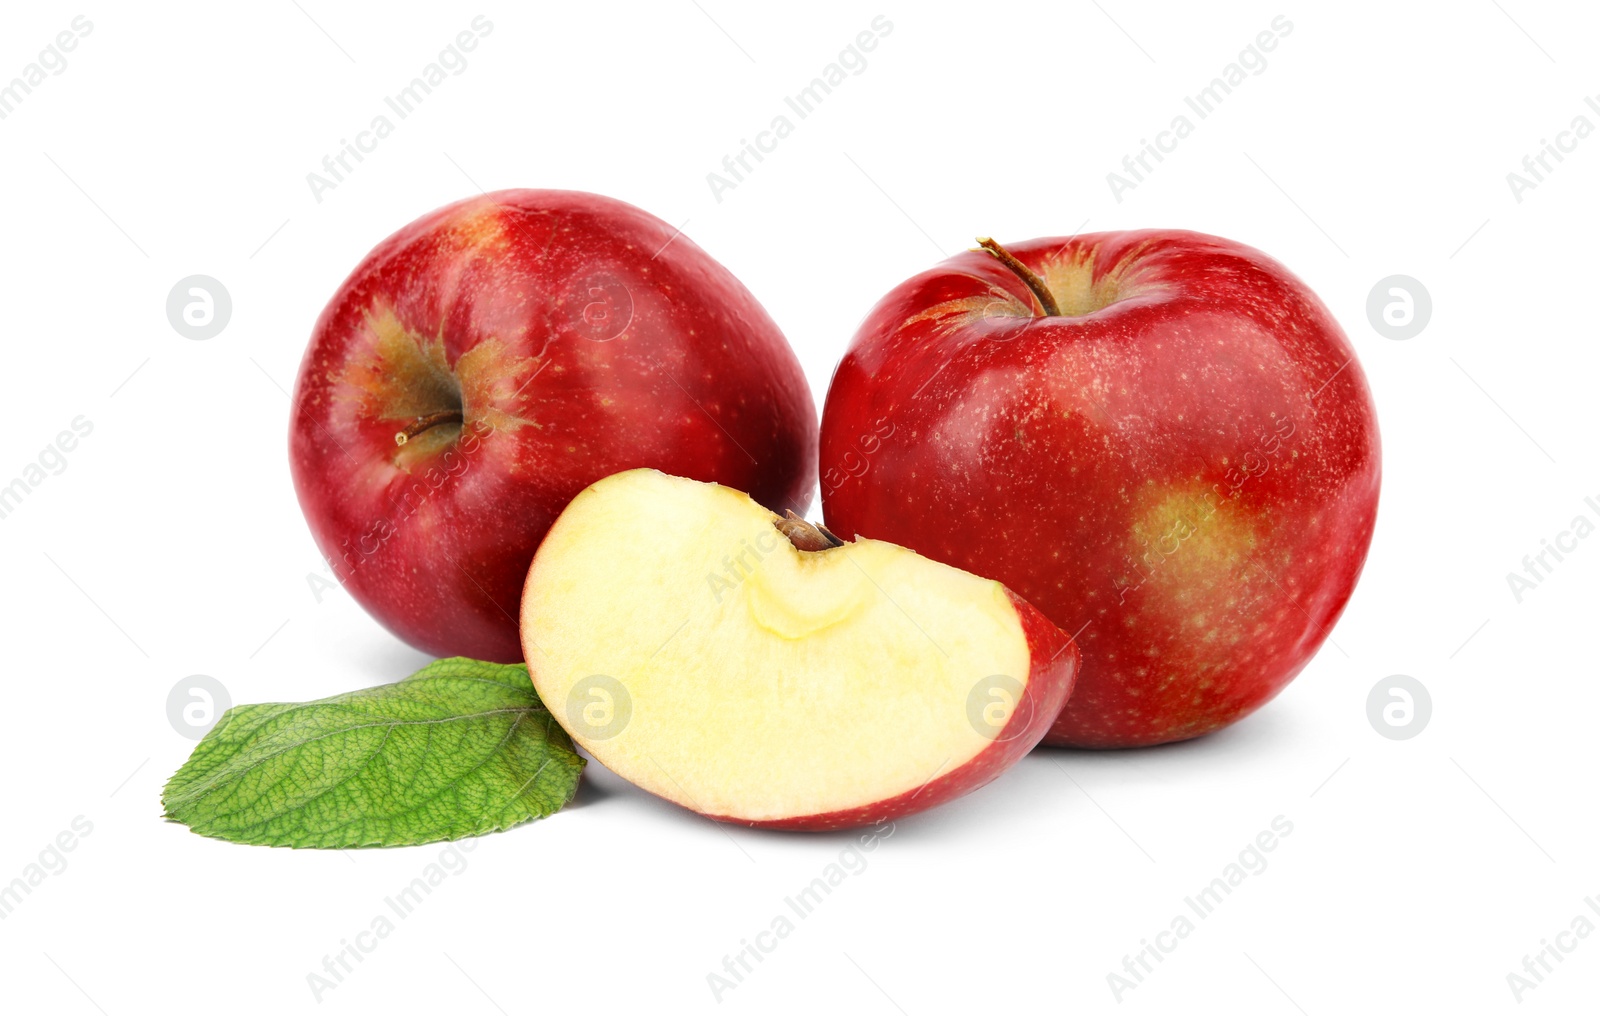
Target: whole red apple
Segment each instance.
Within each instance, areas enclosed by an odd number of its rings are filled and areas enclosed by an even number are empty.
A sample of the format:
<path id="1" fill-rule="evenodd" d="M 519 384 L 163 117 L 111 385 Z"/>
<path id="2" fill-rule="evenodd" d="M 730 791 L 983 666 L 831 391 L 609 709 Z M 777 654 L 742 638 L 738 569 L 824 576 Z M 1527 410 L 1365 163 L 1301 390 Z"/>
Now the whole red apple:
<path id="1" fill-rule="evenodd" d="M 534 551 L 570 498 L 603 476 L 634 467 L 650 467 L 743 490 L 771 509 L 805 512 L 815 477 L 816 413 L 803 372 L 780 331 L 751 294 L 724 268 L 668 224 L 624 202 L 574 191 L 509 190 L 464 200 L 430 213 L 380 243 L 349 276 L 321 315 L 300 369 L 293 398 L 290 450 L 294 482 L 316 542 L 341 582 L 382 624 L 410 644 L 435 655 L 519 661 L 519 597 Z"/>
<path id="2" fill-rule="evenodd" d="M 1228 725 L 1270 700 L 1305 666 L 1342 610 L 1361 570 L 1373 530 L 1380 480 L 1379 438 L 1373 402 L 1351 346 L 1322 302 L 1282 265 L 1244 244 L 1190 232 L 1150 230 L 1039 239 L 1006 247 L 989 241 L 897 286 L 870 312 L 831 383 L 820 436 L 825 521 L 836 533 L 889 541 L 1003 583 L 1077 637 L 1084 661 L 1076 689 L 1043 744 L 1088 747 L 1140 746 L 1195 737 Z"/>

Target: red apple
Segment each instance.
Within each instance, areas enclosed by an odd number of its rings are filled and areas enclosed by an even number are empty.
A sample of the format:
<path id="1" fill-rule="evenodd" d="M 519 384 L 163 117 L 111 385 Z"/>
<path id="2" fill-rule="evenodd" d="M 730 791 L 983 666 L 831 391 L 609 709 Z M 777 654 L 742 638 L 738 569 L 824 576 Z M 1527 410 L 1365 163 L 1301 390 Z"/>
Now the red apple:
<path id="1" fill-rule="evenodd" d="M 291 466 L 300 501 L 319 548 L 349 592 L 393 633 L 427 653 L 520 661 L 518 620 L 521 585 L 539 542 L 570 499 L 591 482 L 621 470 L 645 465 L 734 486 L 774 509 L 806 510 L 815 476 L 816 421 L 810 390 L 791 348 L 758 302 L 729 272 L 667 223 L 621 201 L 579 192 L 510 190 L 464 200 L 428 214 L 379 244 L 344 282 L 317 322 L 293 395 Z"/>
<path id="2" fill-rule="evenodd" d="M 965 573 L 890 544 L 865 539 L 846 543 L 795 517 L 781 518 L 736 490 L 641 469 L 610 476 L 574 497 L 536 553 L 522 602 L 525 657 L 538 694 L 573 738 L 608 768 L 650 792 L 720 821 L 815 831 L 888 821 L 944 802 L 986 784 L 1027 753 L 1044 734 L 1070 691 L 1079 656 L 1069 636 L 995 581 Z"/>
<path id="3" fill-rule="evenodd" d="M 1351 346 L 1322 302 L 1282 265 L 1245 245 L 1188 231 L 1150 230 L 1050 238 L 962 253 L 894 288 L 869 314 L 831 383 L 820 437 L 825 520 L 836 532 L 890 541 L 1004 583 L 1077 638 L 1083 653 L 1083 677 L 1043 743 L 1087 747 L 1140 746 L 1191 738 L 1231 724 L 1271 699 L 1307 664 L 1351 596 L 1372 536 L 1380 479 L 1379 437 L 1372 398 Z"/>

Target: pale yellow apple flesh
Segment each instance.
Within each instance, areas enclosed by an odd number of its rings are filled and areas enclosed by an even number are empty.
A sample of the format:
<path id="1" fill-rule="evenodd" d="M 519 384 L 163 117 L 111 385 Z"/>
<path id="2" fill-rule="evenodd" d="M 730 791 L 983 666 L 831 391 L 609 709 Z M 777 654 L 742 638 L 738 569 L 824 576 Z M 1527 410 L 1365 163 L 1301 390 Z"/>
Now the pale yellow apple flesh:
<path id="1" fill-rule="evenodd" d="M 935 562 L 895 545 L 865 539 L 823 550 L 801 550 L 775 525 L 778 517 L 738 490 L 635 469 L 603 479 L 574 498 L 544 539 L 528 576 L 520 613 L 524 651 L 538 693 L 571 735 L 602 764 L 644 789 L 703 814 L 743 822 L 827 826 L 868 820 L 878 803 L 895 801 L 894 812 L 917 810 L 916 794 L 937 784 L 927 803 L 952 796 L 951 777 L 1005 741 L 1012 756 L 1028 750 L 1046 726 L 1012 713 L 1063 700 L 1076 667 L 1076 648 L 1056 628 L 1041 629 L 1029 608 L 999 584 Z M 1015 759 L 985 758 L 980 784 Z"/>

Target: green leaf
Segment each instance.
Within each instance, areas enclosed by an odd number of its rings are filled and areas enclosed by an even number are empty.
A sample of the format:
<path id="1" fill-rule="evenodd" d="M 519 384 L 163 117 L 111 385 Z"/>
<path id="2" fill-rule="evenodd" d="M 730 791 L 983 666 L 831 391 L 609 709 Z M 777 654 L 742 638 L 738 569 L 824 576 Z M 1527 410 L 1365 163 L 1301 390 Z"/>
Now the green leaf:
<path id="1" fill-rule="evenodd" d="M 243 705 L 228 710 L 162 790 L 165 815 L 206 836 L 260 845 L 331 848 L 412 845 L 495 832 L 558 811 L 572 799 L 585 761 L 535 693 L 526 667 L 455 658 L 437 661 L 400 682 L 302 704 Z"/>

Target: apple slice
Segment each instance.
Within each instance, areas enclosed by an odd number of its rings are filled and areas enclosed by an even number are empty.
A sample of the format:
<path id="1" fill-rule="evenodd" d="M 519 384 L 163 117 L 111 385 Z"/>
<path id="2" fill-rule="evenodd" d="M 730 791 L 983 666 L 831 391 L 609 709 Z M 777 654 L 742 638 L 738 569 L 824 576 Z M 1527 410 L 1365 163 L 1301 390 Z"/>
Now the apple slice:
<path id="1" fill-rule="evenodd" d="M 720 821 L 799 829 L 832 829 L 892 819 L 948 801 L 991 781 L 1040 741 L 1069 694 L 1080 657 L 1073 639 L 1001 585 L 928 559 L 897 545 L 865 539 L 847 543 L 795 517 L 782 519 L 737 490 L 641 469 L 614 474 L 586 488 L 564 510 L 539 548 L 527 578 L 520 614 L 523 648 L 537 692 L 576 741 L 604 765 L 647 791 Z"/>

